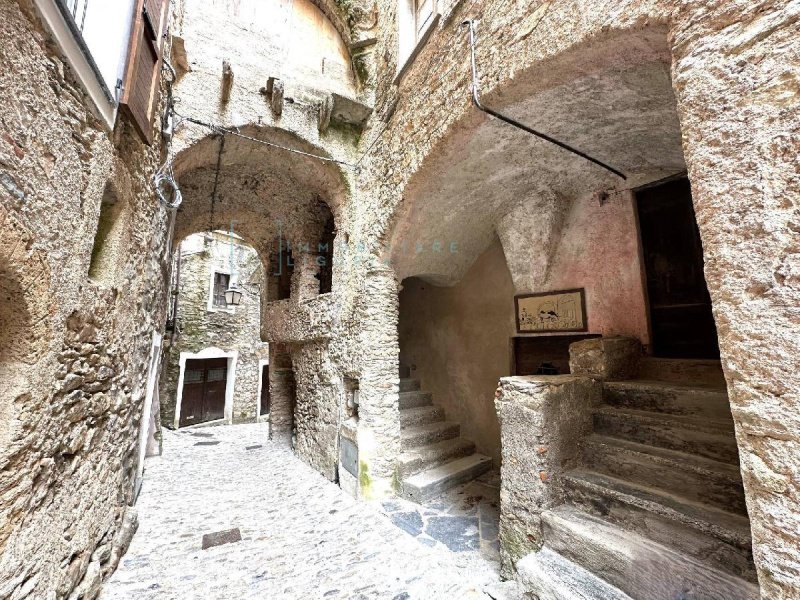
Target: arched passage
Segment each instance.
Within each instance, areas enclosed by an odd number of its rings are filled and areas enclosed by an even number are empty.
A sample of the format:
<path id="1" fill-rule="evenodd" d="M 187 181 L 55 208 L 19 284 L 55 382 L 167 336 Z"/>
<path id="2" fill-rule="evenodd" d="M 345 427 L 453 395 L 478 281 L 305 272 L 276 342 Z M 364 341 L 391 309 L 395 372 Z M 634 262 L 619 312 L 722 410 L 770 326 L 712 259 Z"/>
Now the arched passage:
<path id="1" fill-rule="evenodd" d="M 317 443 L 307 437 L 317 435 L 321 428 L 335 427 L 335 423 L 316 424 L 314 416 L 332 411 L 318 408 L 330 402 L 334 408 L 338 393 L 333 384 L 305 381 L 318 376 L 318 368 L 308 362 L 325 359 L 326 354 L 305 350 L 306 343 L 313 338 L 306 330 L 311 324 L 306 314 L 322 317 L 334 309 L 330 299 L 318 306 L 314 304 L 319 296 L 336 290 L 332 261 L 336 229 L 346 197 L 345 179 L 338 165 L 307 155 L 326 156 L 323 150 L 286 131 L 264 127 L 250 126 L 238 129 L 243 135 L 284 147 L 278 148 L 233 135 L 211 135 L 191 145 L 177 156 L 174 167 L 185 199 L 176 214 L 175 239 L 180 240 L 195 231 L 232 231 L 248 243 L 259 257 L 262 270 L 260 339 L 269 342 L 269 357 L 261 357 L 274 367 L 261 375 L 269 393 L 271 435 L 290 441 L 292 432 L 302 425 L 298 434 L 300 448 L 316 449 Z M 326 474 L 333 473 L 331 464 L 319 466 Z M 292 148 L 306 154 L 292 152 L 284 148 Z M 305 391 L 295 396 L 295 388 Z"/>
<path id="2" fill-rule="evenodd" d="M 435 389 L 447 416 L 503 462 L 504 491 L 509 497 L 501 527 L 505 568 L 545 545 L 590 570 L 586 557 L 568 550 L 558 532 L 595 519 L 608 531 L 631 536 L 644 549 L 664 544 L 704 561 L 698 572 L 664 559 L 652 558 L 701 596 L 734 589 L 744 598 L 754 594 L 756 580 L 734 428 L 720 363 L 695 354 L 658 354 L 656 312 L 694 309 L 693 300 L 656 307 L 649 279 L 654 273 L 670 280 L 662 288 L 679 288 L 685 272 L 697 273 L 710 319 L 702 258 L 690 265 L 672 264 L 686 257 L 664 253 L 656 258 L 667 266 L 654 270 L 641 222 L 642 202 L 655 202 L 658 195 L 643 189 L 660 190 L 686 207 L 686 229 L 700 244 L 688 185 L 668 184 L 685 175 L 681 128 L 671 76 L 672 60 L 666 30 L 655 28 L 611 33 L 522 72 L 483 99 L 491 107 L 609 163 L 629 176 L 624 182 L 579 157 L 495 119 L 473 112 L 451 127 L 409 181 L 390 238 L 390 255 L 398 276 L 408 284 L 400 295 L 400 350 L 401 372 L 411 370 L 407 388 Z M 574 357 L 619 343 L 619 337 L 633 338 L 626 371 L 599 377 L 624 380 L 603 382 L 596 406 L 587 402 L 580 425 L 567 397 L 560 405 L 566 420 L 552 419 L 547 400 L 537 396 L 527 400 L 526 411 L 503 414 L 505 383 L 496 391 L 500 377 L 578 372 Z M 403 474 L 403 493 L 415 495 L 418 478 L 432 477 L 441 465 L 457 465 L 467 446 L 451 444 L 426 471 Z M 514 302 L 520 297 L 539 298 L 548 308 L 535 311 L 536 323 L 526 323 Z M 627 575 L 601 574 L 635 598 L 654 590 L 636 586 Z M 579 318 L 562 319 L 560 302 L 572 293 L 571 306 L 581 306 Z M 551 498 L 523 492 L 545 483 L 556 490 Z M 480 338 L 486 331 L 508 339 L 503 349 Z M 502 423 L 500 434 L 490 439 L 495 407 Z M 551 434 L 574 441 L 566 450 L 547 436 Z M 650 529 L 637 526 L 637 519 L 655 519 L 659 525 Z M 713 493 L 707 489 L 702 470 L 720 486 Z M 550 451 L 564 461 L 543 468 Z M 553 512 L 554 531 L 539 526 Z M 637 343 L 656 355 L 641 360 Z M 663 215 L 657 227 L 671 227 L 673 218 Z M 689 242 L 676 230 L 673 247 Z M 404 448 L 406 454 L 434 452 L 429 449 Z M 593 540 L 580 537 L 574 543 L 591 548 Z M 708 547 L 719 547 L 719 557 L 708 557 Z M 691 335 L 694 325 L 681 328 L 677 335 Z M 542 385 L 559 385 L 560 379 L 544 379 Z M 688 518 L 699 504 L 702 518 Z M 507 286 L 497 279 L 507 269 Z M 690 318 L 684 312 L 672 325 Z M 672 518 L 662 518 L 668 505 Z"/>

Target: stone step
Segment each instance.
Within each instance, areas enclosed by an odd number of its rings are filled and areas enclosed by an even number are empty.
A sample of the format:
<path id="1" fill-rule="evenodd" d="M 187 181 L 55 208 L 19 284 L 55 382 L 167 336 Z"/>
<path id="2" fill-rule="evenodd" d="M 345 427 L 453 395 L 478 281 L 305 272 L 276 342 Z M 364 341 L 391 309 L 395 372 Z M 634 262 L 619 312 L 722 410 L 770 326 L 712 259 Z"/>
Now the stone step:
<path id="1" fill-rule="evenodd" d="M 436 421 L 438 422 L 426 423 L 407 428 L 401 429 L 401 436 L 402 448 L 405 449 L 432 444 L 441 441 L 459 437 L 460 433 L 460 423 L 444 421 Z"/>
<path id="2" fill-rule="evenodd" d="M 640 410 L 680 415 L 709 417 L 713 419 L 731 419 L 731 412 L 726 389 L 720 388 L 682 385 L 670 382 L 642 380 L 626 380 L 628 381 L 609 382 L 603 383 L 603 398 L 606 404 Z"/>
<path id="3" fill-rule="evenodd" d="M 633 600 L 629 596 L 594 574 L 545 546 L 540 551 L 523 557 L 516 565 L 520 583 L 539 600 Z"/>
<path id="4" fill-rule="evenodd" d="M 401 477 L 406 478 L 410 476 L 435 467 L 457 458 L 468 456 L 474 452 L 475 446 L 473 442 L 461 438 L 457 438 L 414 448 L 407 449 L 402 452 L 399 459 L 399 469 Z"/>
<path id="5" fill-rule="evenodd" d="M 472 480 L 492 469 L 492 458 L 477 453 L 450 461 L 433 468 L 425 470 L 403 480 L 401 488 L 401 495 L 405 498 L 417 502 L 421 502 L 434 497 L 458 485 Z"/>
<path id="6" fill-rule="evenodd" d="M 719 360 L 688 359 L 671 359 L 648 357 L 643 357 L 640 362 L 638 377 L 642 379 L 669 381 L 689 385 L 707 385 L 716 387 L 725 388 L 726 384 L 723 371 Z"/>
<path id="7" fill-rule="evenodd" d="M 594 411 L 594 433 L 659 447 L 685 452 L 728 463 L 738 465 L 738 452 L 732 420 L 721 420 L 702 417 L 689 417 L 605 406 L 601 406 Z"/>
<path id="8" fill-rule="evenodd" d="M 420 389 L 420 383 L 418 380 L 409 378 L 400 378 L 399 391 L 401 392 L 416 391 Z"/>
<path id="9" fill-rule="evenodd" d="M 422 406 L 428 406 L 432 404 L 432 396 L 430 392 L 414 391 L 407 392 L 399 392 L 399 406 L 400 410 L 411 408 L 416 408 Z"/>
<path id="10" fill-rule="evenodd" d="M 565 505 L 542 514 L 543 531 L 546 546 L 591 572 L 637 600 L 658 600 L 679 598 L 713 600 L 755 600 L 759 598 L 758 586 L 729 574 L 669 546 L 659 544 L 634 532 L 627 531 L 601 518 Z"/>
<path id="11" fill-rule="evenodd" d="M 745 517 L 687 500 L 656 489 L 640 486 L 592 471 L 576 470 L 564 475 L 566 497 L 570 503 L 623 528 L 643 535 L 658 543 L 664 544 L 698 558 L 706 559 L 714 566 L 737 576 L 753 581 L 755 576 L 750 546 L 751 540 L 749 520 Z"/>
<path id="12" fill-rule="evenodd" d="M 444 410 L 438 406 L 423 406 L 421 407 L 399 410 L 399 414 L 401 429 L 444 420 L 445 416 Z"/>
<path id="13" fill-rule="evenodd" d="M 591 435 L 583 441 L 582 451 L 584 464 L 592 470 L 640 485 L 650 486 L 670 492 L 676 492 L 690 500 L 707 504 L 742 515 L 747 515 L 740 470 L 737 466 L 681 452 L 598 435 Z"/>

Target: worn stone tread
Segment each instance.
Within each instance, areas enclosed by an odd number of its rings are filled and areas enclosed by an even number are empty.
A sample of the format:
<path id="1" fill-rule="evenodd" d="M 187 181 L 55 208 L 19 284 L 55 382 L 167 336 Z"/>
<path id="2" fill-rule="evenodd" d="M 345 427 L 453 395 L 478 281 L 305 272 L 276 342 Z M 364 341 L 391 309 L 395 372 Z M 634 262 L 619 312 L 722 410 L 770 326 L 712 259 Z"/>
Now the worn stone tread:
<path id="1" fill-rule="evenodd" d="M 399 414 L 401 429 L 415 426 L 436 421 L 443 421 L 445 417 L 444 410 L 438 406 L 433 405 L 399 410 Z"/>
<path id="2" fill-rule="evenodd" d="M 590 492 L 593 496 L 615 501 L 653 514 L 661 518 L 677 522 L 737 547 L 745 549 L 750 547 L 751 541 L 750 524 L 746 517 L 694 502 L 685 499 L 654 488 L 641 486 L 596 472 L 584 470 L 574 470 L 564 476 L 568 486 Z"/>
<path id="3" fill-rule="evenodd" d="M 696 385 L 688 385 L 671 382 L 638 379 L 603 383 L 603 399 L 608 405 L 627 407 L 632 409 L 690 416 L 695 415 L 724 420 L 732 419 L 727 393 L 724 388 Z"/>
<path id="4" fill-rule="evenodd" d="M 460 423 L 449 421 L 433 421 L 435 422 L 425 423 L 411 427 L 401 429 L 401 440 L 403 448 L 411 448 L 426 445 L 440 441 L 459 437 L 460 433 Z"/>
<path id="5" fill-rule="evenodd" d="M 707 417 L 673 415 L 604 405 L 596 408 L 593 419 L 595 432 L 607 436 L 621 438 L 636 442 L 699 455 L 712 459 L 738 465 L 738 453 L 732 420 L 711 419 Z"/>
<path id="6" fill-rule="evenodd" d="M 522 558 L 517 564 L 518 575 L 522 584 L 540 600 L 633 600 L 631 597 L 572 561 L 551 550 L 545 546 L 539 552 L 530 554 Z"/>
<path id="7" fill-rule="evenodd" d="M 693 454 L 601 435 L 594 434 L 587 437 L 582 444 L 582 453 L 585 465 L 590 469 L 638 484 L 654 487 L 668 491 L 680 489 L 683 496 L 691 500 L 710 504 L 729 511 L 745 515 L 746 509 L 741 474 L 738 465 L 718 461 Z"/>
<path id="8" fill-rule="evenodd" d="M 402 484 L 402 495 L 409 499 L 418 501 L 435 496 L 461 483 L 471 480 L 488 471 L 492 468 L 492 458 L 475 453 L 468 456 L 449 461 L 440 465 L 418 473 L 404 480 Z"/>
<path id="9" fill-rule="evenodd" d="M 722 388 L 727 387 L 720 361 L 711 359 L 678 359 L 643 357 L 640 362 L 639 369 L 639 378 L 663 381 L 672 381 L 685 384 L 707 385 Z"/>
<path id="10" fill-rule="evenodd" d="M 440 465 L 453 459 L 469 455 L 474 452 L 475 446 L 473 442 L 462 438 L 456 438 L 405 450 L 401 454 L 399 458 L 399 467 L 402 476 L 407 477 L 433 467 Z"/>
<path id="11" fill-rule="evenodd" d="M 402 392 L 412 391 L 416 391 L 420 389 L 420 384 L 419 380 L 414 379 L 410 378 L 401 378 L 399 382 L 399 391 Z"/>
<path id="12" fill-rule="evenodd" d="M 759 596 L 758 586 L 675 549 L 658 543 L 638 533 L 625 530 L 601 518 L 567 505 L 542 513 L 545 540 L 547 546 L 635 598 L 642 600 L 660 600 L 664 598 L 702 598 L 706 600 L 756 600 Z"/>
<path id="13" fill-rule="evenodd" d="M 432 404 L 432 396 L 430 392 L 417 391 L 399 392 L 399 408 L 401 409 L 414 408 L 422 406 L 428 406 Z"/>

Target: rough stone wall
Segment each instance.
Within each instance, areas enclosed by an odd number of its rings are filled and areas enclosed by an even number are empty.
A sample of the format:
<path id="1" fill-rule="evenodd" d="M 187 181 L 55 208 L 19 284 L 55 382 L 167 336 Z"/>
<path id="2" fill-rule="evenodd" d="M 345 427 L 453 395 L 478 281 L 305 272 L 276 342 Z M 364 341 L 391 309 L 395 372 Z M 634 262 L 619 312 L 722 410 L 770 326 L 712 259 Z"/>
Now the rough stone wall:
<path id="1" fill-rule="evenodd" d="M 552 376 L 510 377 L 502 378 L 496 393 L 495 405 L 501 424 L 502 449 L 500 534 L 502 567 L 505 576 L 512 576 L 515 563 L 528 554 L 539 550 L 544 542 L 540 513 L 563 503 L 563 484 L 560 476 L 577 466 L 580 441 L 591 431 L 593 407 L 601 402 L 602 391 L 600 383 L 589 378 L 569 375 Z"/>
<path id="2" fill-rule="evenodd" d="M 394 77 L 397 61 L 396 2 L 385 0 L 377 3 L 382 24 L 375 52 L 379 60 L 375 116 L 364 143 L 375 142 L 362 168 L 360 182 L 365 246 L 376 254 L 391 233 L 402 201 L 409 202 L 425 176 L 430 185 L 420 199 L 429 203 L 447 170 L 445 165 L 426 172 L 426 165 L 452 147 L 469 147 L 470 133 L 486 121 L 470 104 L 468 49 L 460 22 L 467 17 L 480 17 L 478 54 L 484 103 L 501 109 L 587 74 L 599 76 L 643 51 L 626 42 L 627 34 L 644 32 L 655 40 L 659 37 L 672 56 L 671 73 L 682 133 L 683 153 L 689 173 L 706 259 L 706 277 L 711 293 L 740 448 L 757 567 L 765 598 L 794 598 L 800 560 L 800 541 L 795 534 L 800 505 L 794 474 L 800 453 L 797 360 L 793 347 L 800 327 L 794 307 L 797 303 L 797 115 L 798 3 L 788 0 L 778 2 L 730 0 L 671 2 L 652 0 L 514 3 L 506 0 L 455 4 L 452 14 L 445 6 L 439 25 L 398 84 Z M 614 179 L 588 177 L 589 169 L 564 160 L 576 170 L 571 184 L 600 191 L 616 187 Z M 658 179 L 656 171 L 634 173 L 628 186 Z M 457 223 L 457 209 L 447 212 L 448 222 Z M 538 158 L 548 151 L 539 144 L 533 154 Z M 562 123 L 576 120 L 573 114 L 562 116 Z M 610 113 L 594 112 L 596 121 Z M 547 121 L 558 132 L 560 122 Z M 603 127 L 587 131 L 594 137 Z"/>
<path id="3" fill-rule="evenodd" d="M 143 408 L 152 333 L 163 325 L 167 214 L 154 197 L 148 181 L 160 156 L 158 146 L 146 147 L 122 117 L 112 135 L 91 114 L 89 102 L 28 1 L 1 0 L 0 5 L 0 175 L 0 273 L 4 304 L 2 323 L 3 338 L 0 438 L 0 598 L 95 598 L 102 578 L 114 569 L 135 528 L 135 513 L 129 506 L 133 499 L 139 423 Z M 101 203 L 110 186 L 120 205 L 114 266 L 102 279 L 88 277 Z"/>
<path id="4" fill-rule="evenodd" d="M 754 554 L 763 598 L 795 598 L 800 574 L 800 485 L 796 471 L 800 460 L 800 361 L 796 348 L 800 333 L 800 234 L 800 165 L 798 157 L 800 77 L 796 66 L 800 63 L 800 2 L 722 2 L 710 8 L 703 22 L 695 25 L 688 19 L 678 21 L 671 37 L 675 55 L 673 73 L 684 136 L 684 146 L 705 259 L 705 274 L 709 285 L 736 430 L 753 539 Z"/>
<path id="5" fill-rule="evenodd" d="M 233 392 L 232 423 L 251 422 L 257 419 L 260 402 L 259 389 L 259 360 L 268 359 L 268 345 L 260 340 L 260 290 L 263 285 L 263 268 L 256 250 L 237 240 L 234 241 L 234 280 L 241 282 L 251 291 L 243 294 L 241 304 L 233 310 L 208 310 L 211 277 L 213 272 L 230 273 L 230 251 L 229 236 L 215 232 L 212 238 L 205 234 L 194 234 L 182 242 L 179 248 L 181 258 L 176 321 L 177 335 L 168 350 L 162 375 L 164 384 L 159 387 L 162 425 L 173 428 L 176 422 L 176 405 L 180 372 L 180 353 L 196 354 L 211 347 L 227 352 L 238 351 L 235 373 L 229 372 L 228 377 L 235 377 Z M 176 255 L 173 272 L 178 272 Z"/>

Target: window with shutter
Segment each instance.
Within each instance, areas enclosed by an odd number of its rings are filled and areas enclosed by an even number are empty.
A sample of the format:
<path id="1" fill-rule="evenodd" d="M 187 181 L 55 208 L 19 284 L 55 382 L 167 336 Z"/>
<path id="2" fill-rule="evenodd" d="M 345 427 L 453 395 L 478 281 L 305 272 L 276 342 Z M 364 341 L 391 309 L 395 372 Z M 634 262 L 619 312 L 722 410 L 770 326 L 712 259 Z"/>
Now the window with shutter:
<path id="1" fill-rule="evenodd" d="M 440 17 L 438 5 L 438 0 L 398 0 L 398 53 L 397 74 L 395 78 L 395 83 L 399 82 L 404 73 L 433 31 Z"/>
<path id="2" fill-rule="evenodd" d="M 156 104 L 163 46 L 163 35 L 167 20 L 168 0 L 137 0 L 137 8 L 126 72 L 123 85 L 123 92 L 120 104 L 131 119 L 141 137 L 148 143 L 152 143 L 153 133 L 153 120 Z"/>
<path id="3" fill-rule="evenodd" d="M 230 280 L 230 275 L 222 273 L 215 273 L 214 276 L 213 299 L 213 306 L 220 308 L 227 308 L 227 304 L 225 296 L 225 293 L 229 286 Z"/>

